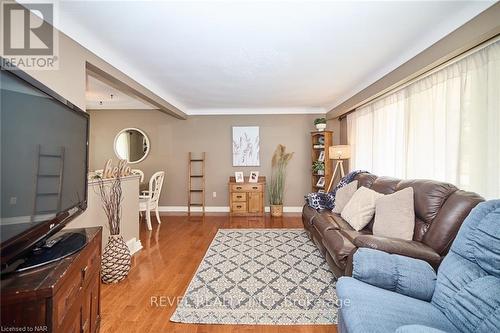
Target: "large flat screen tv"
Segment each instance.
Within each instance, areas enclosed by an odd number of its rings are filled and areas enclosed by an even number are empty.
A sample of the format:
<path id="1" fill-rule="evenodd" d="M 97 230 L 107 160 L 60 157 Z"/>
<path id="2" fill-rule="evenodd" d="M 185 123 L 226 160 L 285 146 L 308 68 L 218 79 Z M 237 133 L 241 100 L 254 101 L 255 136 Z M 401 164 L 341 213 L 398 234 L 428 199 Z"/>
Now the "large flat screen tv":
<path id="1" fill-rule="evenodd" d="M 20 70 L 9 71 L 2 68 L 0 72 L 0 109 L 1 141 L 0 200 L 0 246 L 2 270 L 19 257 L 61 229 L 71 220 L 85 210 L 87 204 L 88 114 L 73 105 Z"/>

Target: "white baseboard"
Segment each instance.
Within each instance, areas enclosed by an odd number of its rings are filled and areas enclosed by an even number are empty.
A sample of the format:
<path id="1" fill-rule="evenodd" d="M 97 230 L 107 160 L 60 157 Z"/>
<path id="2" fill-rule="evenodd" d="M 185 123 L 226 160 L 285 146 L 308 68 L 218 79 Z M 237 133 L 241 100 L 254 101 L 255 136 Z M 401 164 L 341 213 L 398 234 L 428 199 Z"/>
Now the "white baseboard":
<path id="1" fill-rule="evenodd" d="M 188 212 L 188 206 L 159 206 L 159 212 Z M 205 206 L 205 212 L 223 212 L 228 213 L 230 210 L 228 206 Z M 282 210 L 286 213 L 298 213 L 302 212 L 302 206 L 285 206 Z M 201 207 L 192 207 L 191 210 L 193 212 L 199 212 L 203 211 Z M 265 212 L 270 212 L 270 206 L 265 206 Z"/>
<path id="2" fill-rule="evenodd" d="M 159 211 L 162 212 L 188 212 L 188 207 L 186 206 L 159 206 Z M 205 212 L 229 212 L 229 207 L 221 206 L 205 206 Z M 202 212 L 202 207 L 191 207 L 191 211 L 194 212 Z"/>
<path id="3" fill-rule="evenodd" d="M 284 206 L 283 208 L 283 212 L 286 213 L 301 213 L 303 208 L 303 206 Z M 268 206 L 265 207 L 265 212 L 270 212 L 270 207 Z"/>
<path id="4" fill-rule="evenodd" d="M 126 244 L 128 247 L 132 255 L 142 249 L 142 242 L 134 237 L 127 241 Z"/>

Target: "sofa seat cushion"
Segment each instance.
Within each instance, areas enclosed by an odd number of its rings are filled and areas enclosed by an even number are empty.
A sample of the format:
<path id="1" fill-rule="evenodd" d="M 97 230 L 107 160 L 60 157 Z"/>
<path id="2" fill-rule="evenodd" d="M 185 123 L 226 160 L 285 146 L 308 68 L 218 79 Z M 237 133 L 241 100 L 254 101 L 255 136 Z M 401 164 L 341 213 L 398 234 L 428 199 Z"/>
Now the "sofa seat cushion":
<path id="1" fill-rule="evenodd" d="M 384 333 L 396 331 L 400 327 L 406 325 L 423 325 L 450 333 L 458 332 L 457 328 L 447 319 L 445 315 L 430 303 L 416 299 L 390 291 L 372 286 L 353 278 L 345 277 L 341 277 L 336 284 L 337 293 L 340 303 L 339 315 L 344 329 L 342 332 L 357 333 L 363 333 L 368 332 L 375 333 L 379 332 Z"/>
<path id="2" fill-rule="evenodd" d="M 347 265 L 347 260 L 350 255 L 354 253 L 357 248 L 353 243 L 353 239 L 358 235 L 363 233 L 352 230 L 326 229 L 323 235 L 323 244 L 326 249 L 329 253 L 334 261 L 336 265 L 343 269 L 345 269 Z"/>

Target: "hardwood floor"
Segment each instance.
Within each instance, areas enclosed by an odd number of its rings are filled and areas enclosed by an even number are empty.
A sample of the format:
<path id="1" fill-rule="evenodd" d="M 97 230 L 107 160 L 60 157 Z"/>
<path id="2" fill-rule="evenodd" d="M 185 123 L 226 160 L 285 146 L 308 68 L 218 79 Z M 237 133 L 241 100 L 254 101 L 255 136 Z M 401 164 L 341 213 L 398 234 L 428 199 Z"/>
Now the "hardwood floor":
<path id="1" fill-rule="evenodd" d="M 144 248 L 133 257 L 132 269 L 126 281 L 113 285 L 102 285 L 101 304 L 102 317 L 100 333 L 114 332 L 187 332 L 191 333 L 230 332 L 278 332 L 282 333 L 305 332 L 336 332 L 336 327 L 332 325 L 304 326 L 234 325 L 204 325 L 173 323 L 169 321 L 176 304 L 170 305 L 167 298 L 182 297 L 215 234 L 219 228 L 302 228 L 300 214 L 290 214 L 278 219 L 268 217 L 230 217 L 226 214 L 210 215 L 203 216 L 185 216 L 162 215 L 162 224 L 158 225 L 152 217 L 153 231 L 147 231 L 145 223 L 141 223 L 141 241 Z"/>

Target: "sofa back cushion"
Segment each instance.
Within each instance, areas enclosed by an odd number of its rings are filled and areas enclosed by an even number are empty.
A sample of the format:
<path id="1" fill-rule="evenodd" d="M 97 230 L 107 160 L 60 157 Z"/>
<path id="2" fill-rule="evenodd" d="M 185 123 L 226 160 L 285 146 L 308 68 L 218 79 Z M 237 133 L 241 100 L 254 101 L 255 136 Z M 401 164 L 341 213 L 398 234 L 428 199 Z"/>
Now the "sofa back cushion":
<path id="1" fill-rule="evenodd" d="M 474 193 L 458 190 L 454 185 L 442 182 L 430 180 L 403 180 L 387 177 L 378 177 L 369 173 L 357 174 L 358 186 L 364 186 L 384 194 L 390 194 L 408 187 L 412 187 L 414 191 L 415 225 L 413 236 L 413 240 L 422 242 L 435 250 L 441 255 L 445 255 L 449 248 L 464 219 L 475 206 L 485 199 Z M 366 230 L 372 231 L 374 219 L 366 226 Z"/>
<path id="2" fill-rule="evenodd" d="M 371 188 L 372 185 L 374 181 L 378 178 L 377 176 L 370 173 L 360 173 L 356 175 L 355 178 L 358 182 L 358 188 L 360 187 L 364 187 Z"/>
<path id="3" fill-rule="evenodd" d="M 437 215 L 430 225 L 422 240 L 422 242 L 431 247 L 438 253 L 441 255 L 445 255 L 448 251 L 464 220 L 478 203 L 485 201 L 482 197 L 474 193 L 458 190 L 452 193 L 442 206 Z"/>
<path id="4" fill-rule="evenodd" d="M 398 186 L 397 191 L 411 186 L 414 190 L 414 201 L 416 217 L 427 223 L 431 223 L 434 220 L 444 203 L 451 194 L 457 190 L 457 188 L 451 184 L 429 180 L 401 180 Z"/>
<path id="5" fill-rule="evenodd" d="M 432 300 L 433 305 L 439 308 L 458 329 L 463 332 L 495 332 L 500 321 L 500 200 L 494 200 L 481 203 L 474 208 L 463 224 L 448 254 L 439 268 L 435 291 Z"/>

